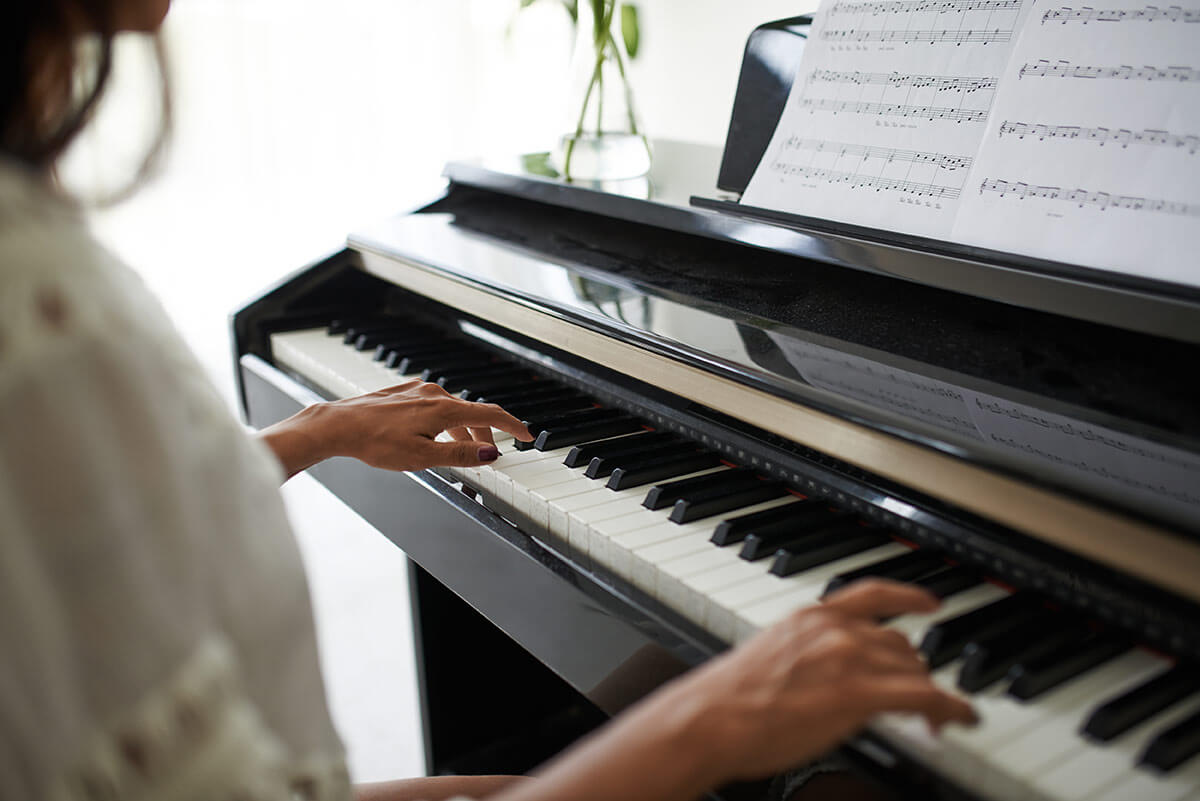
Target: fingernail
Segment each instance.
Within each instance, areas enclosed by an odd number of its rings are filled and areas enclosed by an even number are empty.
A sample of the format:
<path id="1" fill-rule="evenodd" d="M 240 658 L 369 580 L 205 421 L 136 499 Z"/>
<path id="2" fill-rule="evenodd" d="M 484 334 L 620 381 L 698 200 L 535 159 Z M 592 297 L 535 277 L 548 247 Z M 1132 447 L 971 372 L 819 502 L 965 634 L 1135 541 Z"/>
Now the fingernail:
<path id="1" fill-rule="evenodd" d="M 496 460 L 499 455 L 499 451 L 497 447 L 493 445 L 487 445 L 479 448 L 477 455 L 479 462 L 491 462 Z"/>

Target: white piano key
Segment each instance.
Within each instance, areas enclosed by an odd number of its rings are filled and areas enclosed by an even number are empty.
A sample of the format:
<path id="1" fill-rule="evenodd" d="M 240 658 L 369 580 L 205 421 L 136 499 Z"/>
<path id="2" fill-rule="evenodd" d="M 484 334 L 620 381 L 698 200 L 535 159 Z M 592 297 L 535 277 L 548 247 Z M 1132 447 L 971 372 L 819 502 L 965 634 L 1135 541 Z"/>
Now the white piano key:
<path id="1" fill-rule="evenodd" d="M 1165 729 L 1200 709 L 1200 697 L 1193 697 L 1184 701 L 1174 704 L 1166 710 L 1109 743 L 1093 744 L 1076 735 L 1077 746 L 1036 775 L 1031 782 L 1031 798 L 1053 799 L 1053 801 L 1080 801 L 1091 798 L 1106 790 L 1133 770 L 1137 759 L 1152 738 Z"/>
<path id="2" fill-rule="evenodd" d="M 1200 758 L 1193 758 L 1164 775 L 1144 768 L 1138 768 L 1097 797 L 1095 801 L 1185 801 L 1194 793 L 1200 792 Z"/>
<path id="3" fill-rule="evenodd" d="M 995 760 L 1024 775 L 1032 776 L 1055 764 L 1083 742 L 1078 733 L 1087 715 L 1104 701 L 1112 698 L 1169 668 L 1168 661 L 1143 649 L 1136 649 L 1074 680 L 1071 685 L 1089 697 L 1075 698 L 1073 693 L 1057 690 L 1031 702 L 1043 713 L 1036 725 L 1019 737 L 1011 738 L 995 752 Z"/>

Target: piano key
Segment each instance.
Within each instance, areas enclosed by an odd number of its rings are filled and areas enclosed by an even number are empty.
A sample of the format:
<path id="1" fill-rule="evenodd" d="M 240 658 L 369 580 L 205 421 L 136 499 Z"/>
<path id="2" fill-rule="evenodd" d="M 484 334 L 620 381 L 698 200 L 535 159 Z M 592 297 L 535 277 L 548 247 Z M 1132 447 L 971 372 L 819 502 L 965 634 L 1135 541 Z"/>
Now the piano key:
<path id="1" fill-rule="evenodd" d="M 1164 773 L 1168 772 L 1200 753 L 1200 713 L 1196 713 L 1153 736 L 1139 760 L 1140 764 L 1148 766 Z"/>
<path id="2" fill-rule="evenodd" d="M 497 376 L 510 376 L 513 380 L 509 386 L 518 384 L 528 380 L 528 374 L 522 372 L 520 368 L 510 362 L 490 358 L 485 362 L 476 362 L 470 363 L 463 367 L 452 367 L 444 369 L 428 368 L 421 373 L 422 380 L 437 384 L 452 392 L 456 391 L 447 385 L 464 378 L 473 378 L 477 377 L 490 378 Z"/>
<path id="3" fill-rule="evenodd" d="M 342 332 L 342 344 L 353 346 L 358 338 L 363 335 L 379 331 L 395 332 L 407 330 L 400 320 L 393 318 L 362 322 L 352 322 L 347 325 Z"/>
<path id="4" fill-rule="evenodd" d="M 745 486 L 722 485 L 695 492 L 676 501 L 670 515 L 672 521 L 680 524 L 736 510 L 754 503 L 786 495 L 786 488 L 781 482 L 769 480 L 756 479 L 753 483 L 747 481 Z"/>
<path id="5" fill-rule="evenodd" d="M 459 367 L 471 364 L 485 364 L 492 359 L 489 355 L 459 346 L 450 346 L 424 349 L 417 348 L 392 351 L 384 362 L 386 366 L 394 368 L 401 374 L 420 374 L 429 368 L 444 369 L 454 366 Z"/>
<path id="6" fill-rule="evenodd" d="M 847 511 L 833 508 L 824 503 L 807 503 L 793 516 L 759 525 L 743 525 L 740 530 L 722 537 L 730 541 L 741 540 L 744 544 L 742 552 L 743 558 L 754 559 L 769 555 L 789 543 L 802 543 L 807 539 L 855 521 Z M 714 541 L 721 532 L 714 532 Z"/>
<path id="7" fill-rule="evenodd" d="M 1129 776 L 1123 777 L 1095 799 L 1095 801 L 1184 801 L 1197 801 L 1200 797 L 1200 761 L 1193 761 L 1177 770 L 1165 775 L 1145 770 L 1132 770 Z"/>
<path id="8" fill-rule="evenodd" d="M 1006 595 L 992 604 L 944 621 L 930 628 L 920 644 L 920 648 L 931 668 L 938 668 L 957 657 L 972 637 L 985 635 L 999 628 L 1009 627 L 1042 609 L 1042 602 L 1030 593 L 1017 593 L 1012 595 Z"/>
<path id="9" fill-rule="evenodd" d="M 836 542 L 840 545 L 839 554 L 825 561 L 872 547 L 874 543 L 881 543 L 891 539 L 879 530 L 864 526 L 861 522 L 843 513 L 829 516 L 832 522 L 824 522 L 807 530 L 803 528 L 759 531 L 747 535 L 739 551 L 740 558 L 751 561 L 777 555 L 784 550 L 818 548 L 828 542 Z"/>
<path id="10" fill-rule="evenodd" d="M 534 420 L 554 416 L 559 416 L 596 407 L 591 400 L 585 397 L 576 395 L 569 397 L 556 397 L 546 400 L 536 400 L 525 402 L 517 402 L 499 405 L 515 417 Z"/>
<path id="11" fill-rule="evenodd" d="M 1005 694 L 999 685 L 968 698 L 981 718 L 981 724 L 975 728 L 947 727 L 940 739 L 939 746 L 954 768 L 955 775 L 984 797 L 1022 799 L 1034 797 L 1027 783 L 1044 768 L 1021 764 L 1019 759 L 1030 751 L 1021 751 L 1034 741 L 1042 749 L 1061 749 L 1060 753 L 1069 753 L 1083 742 L 1072 733 L 1087 706 L 1096 695 L 1115 685 L 1122 685 L 1138 680 L 1149 671 L 1160 669 L 1162 661 L 1146 651 L 1129 653 L 1054 689 L 1033 702 L 1020 702 Z M 951 665 L 933 672 L 934 682 L 953 692 L 955 666 Z M 997 759 L 996 753 L 1010 748 L 1015 758 Z"/>
<path id="12" fill-rule="evenodd" d="M 916 579 L 913 584 L 924 589 L 939 599 L 945 599 L 971 588 L 980 585 L 983 580 L 976 571 L 960 566 L 947 566 L 942 569 Z"/>
<path id="13" fill-rule="evenodd" d="M 969 642 L 963 652 L 963 663 L 958 680 L 958 686 L 968 692 L 976 692 L 1002 678 L 1014 664 L 1020 661 L 1035 658 L 1057 647 L 1063 637 L 1082 636 L 1080 621 L 1048 614 L 1034 617 L 1008 630 L 976 638 Z"/>
<path id="14" fill-rule="evenodd" d="M 1030 700 L 1079 674 L 1113 658 L 1130 649 L 1132 645 L 1125 640 L 1103 635 L 1094 635 L 1081 642 L 1065 642 L 1055 650 L 1036 659 L 1024 661 L 1013 666 L 1008 676 L 1011 681 L 1008 693 L 1019 700 Z"/>
<path id="15" fill-rule="evenodd" d="M 1083 731 L 1087 736 L 1102 742 L 1110 740 L 1171 705 L 1178 702 L 1200 690 L 1200 674 L 1194 665 L 1179 665 L 1120 696 L 1106 702 L 1094 710 L 1084 725 Z"/>
<path id="16" fill-rule="evenodd" d="M 863 526 L 855 520 L 851 519 L 807 536 L 781 544 L 770 567 L 770 573 L 781 577 L 793 575 L 846 557 L 890 540 L 881 530 Z"/>
<path id="17" fill-rule="evenodd" d="M 636 443 L 627 445 L 621 449 L 608 454 L 596 455 L 588 464 L 588 476 L 598 479 L 610 476 L 614 470 L 621 469 L 626 471 L 678 457 L 703 453 L 699 447 L 689 442 L 675 439 L 656 443 Z"/>
<path id="18" fill-rule="evenodd" d="M 1059 801 L 1079 801 L 1092 798 L 1131 770 L 1152 738 L 1162 731 L 1200 711 L 1200 698 L 1194 697 L 1175 705 L 1106 744 L 1093 744 L 1076 737 L 1078 745 L 1051 767 L 1033 777 L 1032 786 L 1034 797 Z"/>
<path id="19" fill-rule="evenodd" d="M 654 510 L 674 506 L 675 502 L 687 494 L 705 489 L 743 480 L 747 476 L 754 476 L 753 472 L 745 468 L 725 468 L 704 476 L 667 482 L 654 486 L 648 491 L 643 504 L 646 508 Z"/>
<path id="20" fill-rule="evenodd" d="M 467 398 L 472 401 L 497 404 L 506 407 L 521 403 L 547 402 L 558 399 L 567 399 L 584 397 L 578 391 L 551 381 L 541 379 L 530 381 L 528 385 L 517 389 L 485 393 Z"/>
<path id="21" fill-rule="evenodd" d="M 547 450 L 558 449 L 565 446 L 573 446 L 582 442 L 628 433 L 643 429 L 643 425 L 635 418 L 618 416 L 613 418 L 588 420 L 568 425 L 558 425 L 545 428 L 536 436 L 535 447 L 539 450 Z"/>
<path id="22" fill-rule="evenodd" d="M 429 346 L 445 340 L 436 334 L 414 334 L 402 338 L 398 336 L 384 339 L 374 344 L 373 361 L 381 362 L 385 361 L 388 353 L 394 350 L 404 348 Z M 372 339 L 367 335 L 362 335 L 355 343 L 356 349 L 366 349 L 357 347 L 361 341 L 368 348 Z"/>
<path id="23" fill-rule="evenodd" d="M 373 330 L 360 333 L 353 342 L 354 350 L 363 351 L 370 350 L 374 353 L 381 349 L 386 348 L 383 352 L 386 357 L 386 350 L 395 347 L 434 343 L 440 341 L 445 342 L 445 335 L 428 331 L 421 331 L 410 327 L 405 328 Z"/>
<path id="24" fill-rule="evenodd" d="M 723 521 L 717 526 L 712 538 L 713 543 L 722 546 L 729 545 L 743 540 L 747 534 L 759 530 L 769 530 L 779 525 L 793 525 L 805 522 L 810 515 L 834 511 L 832 507 L 819 501 L 809 499 L 793 500 L 786 505 L 760 513 L 744 515 Z"/>
<path id="25" fill-rule="evenodd" d="M 618 467 L 612 472 L 606 485 L 610 489 L 618 490 L 642 486 L 649 483 L 694 472 L 701 469 L 718 466 L 721 462 L 721 457 L 716 453 L 691 450 L 690 452 L 669 454 L 657 459 L 645 461 L 635 467 Z"/>
<path id="26" fill-rule="evenodd" d="M 871 577 L 884 578 L 904 582 L 913 580 L 942 568 L 946 564 L 941 555 L 933 551 L 920 549 L 883 561 L 866 565 L 858 569 L 834 576 L 830 581 L 826 589 L 827 594 L 863 578 Z"/>
<path id="27" fill-rule="evenodd" d="M 774 623 L 801 606 L 817 602 L 820 598 L 826 582 L 836 573 L 894 555 L 908 548 L 898 543 L 890 542 L 879 547 L 843 558 L 815 568 L 809 572 L 781 578 L 765 573 L 762 581 L 771 582 L 770 589 L 757 590 L 748 586 L 735 585 L 713 596 L 707 620 L 714 626 L 714 634 L 719 630 L 728 634 L 730 641 L 739 641 Z M 722 610 L 732 618 L 730 627 L 719 617 Z M 748 597 L 740 595 L 744 590 Z"/>
<path id="28" fill-rule="evenodd" d="M 573 447 L 563 464 L 569 467 L 590 467 L 592 460 L 620 453 L 632 453 L 655 448 L 680 441 L 677 436 L 666 432 L 646 431 L 601 441 L 585 443 Z M 602 476 L 588 476 L 596 479 Z"/>
<path id="29" fill-rule="evenodd" d="M 1138 648 L 1092 670 L 1030 702 L 1023 703 L 1002 695 L 995 703 L 1000 709 L 1015 710 L 1007 716 L 1016 720 L 1009 735 L 996 744 L 994 761 L 1028 777 L 1039 775 L 1063 760 L 1069 754 L 1081 748 L 1086 739 L 1080 736 L 1081 725 L 1098 697 L 1121 693 L 1166 670 L 1169 666 L 1168 661 L 1143 649 Z"/>
<path id="30" fill-rule="evenodd" d="M 1008 591 L 987 582 L 946 598 L 934 612 L 920 615 L 911 614 L 899 616 L 884 623 L 886 627 L 903 634 L 913 642 L 916 648 L 931 629 L 947 621 L 968 614 L 1009 596 Z"/>

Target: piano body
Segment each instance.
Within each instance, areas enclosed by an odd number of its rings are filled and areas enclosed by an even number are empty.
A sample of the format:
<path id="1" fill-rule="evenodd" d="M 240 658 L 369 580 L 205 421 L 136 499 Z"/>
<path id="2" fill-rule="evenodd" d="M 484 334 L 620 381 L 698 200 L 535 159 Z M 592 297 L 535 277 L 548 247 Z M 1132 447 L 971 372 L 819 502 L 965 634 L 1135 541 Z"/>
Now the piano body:
<path id="1" fill-rule="evenodd" d="M 233 316 L 238 378 L 247 421 L 263 427 L 311 403 L 425 376 L 468 398 L 501 402 L 541 431 L 536 447 L 519 451 L 509 439 L 494 466 L 395 475 L 337 458 L 310 472 L 408 554 L 429 773 L 525 771 L 669 679 L 857 575 L 884 575 L 921 584 L 945 597 L 943 609 L 930 618 L 891 621 L 925 650 L 938 680 L 972 695 L 985 723 L 932 740 L 912 719 L 881 718 L 844 748 L 847 755 L 906 797 L 1000 799 L 1200 799 L 1200 541 L 1200 295 L 1064 267 L 841 228 L 738 216 L 735 204 L 692 197 L 743 188 L 779 115 L 809 20 L 798 18 L 762 27 L 750 38 L 726 150 L 660 141 L 648 184 L 582 188 L 547 176 L 537 158 L 506 164 L 452 163 L 444 195 L 428 205 L 352 235 L 347 248 L 284 279 Z"/>

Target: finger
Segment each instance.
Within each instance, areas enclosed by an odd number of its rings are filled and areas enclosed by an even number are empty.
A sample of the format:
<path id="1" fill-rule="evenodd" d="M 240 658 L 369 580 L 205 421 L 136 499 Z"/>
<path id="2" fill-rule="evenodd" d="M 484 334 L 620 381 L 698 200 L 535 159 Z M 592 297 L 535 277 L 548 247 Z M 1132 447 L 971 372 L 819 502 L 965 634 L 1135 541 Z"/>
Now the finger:
<path id="1" fill-rule="evenodd" d="M 495 441 L 492 428 L 490 427 L 472 427 L 469 429 L 471 438 L 478 442 L 495 445 Z"/>
<path id="2" fill-rule="evenodd" d="M 856 620 L 851 622 L 853 629 L 858 637 L 876 647 L 888 648 L 902 654 L 918 657 L 919 653 L 906 636 L 897 631 L 883 627 L 872 622 Z"/>
<path id="3" fill-rule="evenodd" d="M 447 432 L 454 441 L 470 441 L 474 438 L 469 430 L 465 427 L 459 427 L 448 429 Z"/>
<path id="4" fill-rule="evenodd" d="M 448 466 L 467 467 L 476 466 L 493 462 L 499 457 L 499 449 L 493 444 L 486 444 L 471 440 L 450 442 L 434 442 L 431 446 L 431 466 Z"/>
<path id="5" fill-rule="evenodd" d="M 921 588 L 892 581 L 877 579 L 866 579 L 855 582 L 827 597 L 824 601 L 825 606 L 847 616 L 868 620 L 877 620 L 907 613 L 927 613 L 936 610 L 940 604 L 937 598 Z"/>
<path id="6" fill-rule="evenodd" d="M 458 400 L 451 404 L 447 404 L 448 425 L 495 428 L 506 432 L 523 441 L 531 441 L 533 437 L 526 426 L 520 421 L 497 405 Z"/>
<path id="7" fill-rule="evenodd" d="M 900 712 L 916 714 L 925 717 L 931 728 L 936 731 L 950 721 L 972 726 L 980 721 L 978 716 L 966 700 L 939 689 L 927 676 L 905 675 L 875 675 L 858 677 L 847 689 L 848 696 L 857 700 L 860 707 L 867 716 L 885 712 Z"/>
<path id="8" fill-rule="evenodd" d="M 928 669 L 926 664 L 915 651 L 904 653 L 892 648 L 869 645 L 863 647 L 863 668 L 867 672 L 879 675 L 911 675 L 924 676 L 928 674 Z"/>

